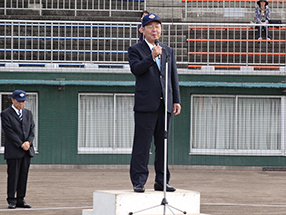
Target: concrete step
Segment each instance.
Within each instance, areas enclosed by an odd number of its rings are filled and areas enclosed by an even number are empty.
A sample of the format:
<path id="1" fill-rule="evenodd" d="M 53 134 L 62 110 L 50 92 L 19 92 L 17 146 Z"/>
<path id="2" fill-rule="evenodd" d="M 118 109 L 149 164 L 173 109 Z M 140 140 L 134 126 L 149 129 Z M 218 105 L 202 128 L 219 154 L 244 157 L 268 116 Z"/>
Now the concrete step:
<path id="1" fill-rule="evenodd" d="M 165 208 L 166 209 L 165 214 L 169 215 L 170 214 L 200 214 L 200 193 L 195 191 L 183 190 L 178 189 L 176 192 L 171 193 L 167 192 L 166 197 L 168 204 L 166 205 L 161 204 L 164 198 L 164 192 L 157 192 L 151 189 L 146 191 L 143 193 L 136 193 L 131 190 L 115 190 L 95 191 L 93 194 L 93 209 L 85 209 L 82 211 L 82 215 L 100 215 L 104 214 L 113 215 L 131 215 L 135 214 L 146 215 L 156 215 L 163 214 Z"/>

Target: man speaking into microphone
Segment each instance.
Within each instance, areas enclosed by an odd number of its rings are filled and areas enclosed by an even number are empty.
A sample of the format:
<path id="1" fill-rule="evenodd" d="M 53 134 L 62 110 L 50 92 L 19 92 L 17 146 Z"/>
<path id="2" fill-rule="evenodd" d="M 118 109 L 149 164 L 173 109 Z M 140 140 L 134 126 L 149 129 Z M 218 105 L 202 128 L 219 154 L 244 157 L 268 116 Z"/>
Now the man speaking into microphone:
<path id="1" fill-rule="evenodd" d="M 159 191 L 164 191 L 164 155 L 165 113 L 165 100 L 167 95 L 167 128 L 169 132 L 171 113 L 175 115 L 180 114 L 181 109 L 180 100 L 180 96 L 176 63 L 174 50 L 171 48 L 158 42 L 161 35 L 161 21 L 158 15 L 154 14 L 149 14 L 143 17 L 142 21 L 143 33 L 146 39 L 141 42 L 131 46 L 128 50 L 128 58 L 131 71 L 136 76 L 134 113 L 135 125 L 134 138 L 133 145 L 130 168 L 130 177 L 135 192 L 145 192 L 144 186 L 148 178 L 149 173 L 148 168 L 149 157 L 152 138 L 154 135 L 155 155 L 155 179 L 154 190 Z M 170 173 L 167 166 L 166 181 L 166 191 L 173 192 L 177 189 L 169 185 Z M 168 92 L 165 96 L 166 76 L 168 74 Z M 168 70 L 166 73 L 166 60 L 168 63 Z"/>

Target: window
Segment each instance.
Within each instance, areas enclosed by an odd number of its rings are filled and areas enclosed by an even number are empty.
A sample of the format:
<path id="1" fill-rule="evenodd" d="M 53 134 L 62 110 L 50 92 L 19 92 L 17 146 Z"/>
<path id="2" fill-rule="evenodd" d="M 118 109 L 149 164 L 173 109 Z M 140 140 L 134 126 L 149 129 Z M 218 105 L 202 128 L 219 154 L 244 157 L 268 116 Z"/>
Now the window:
<path id="1" fill-rule="evenodd" d="M 211 154 L 215 155 L 219 154 L 234 155 L 280 155 L 284 154 L 284 134 L 283 129 L 285 120 L 281 110 L 284 109 L 283 97 L 249 96 L 235 96 L 213 95 L 191 95 L 191 133 L 190 154 Z"/>
<path id="2" fill-rule="evenodd" d="M 32 112 L 34 121 L 35 123 L 35 136 L 33 144 L 34 146 L 35 151 L 37 151 L 38 147 L 38 97 L 37 93 L 28 93 L 27 91 L 27 98 L 28 100 L 25 105 L 25 108 L 30 110 Z M 0 103 L 1 101 L 1 112 L 7 108 L 12 105 L 11 99 L 12 97 L 12 92 L 10 93 L 4 92 L 6 93 L 1 92 L 3 93 L 0 93 L 1 98 Z M 4 153 L 5 140 L 4 130 L 3 132 L 2 125 L 1 126 L 1 145 L 0 152 L 3 153 Z"/>
<path id="3" fill-rule="evenodd" d="M 134 96 L 133 94 L 105 94 L 79 93 L 78 134 L 78 152 L 84 154 L 90 154 L 97 153 L 106 154 L 110 153 L 127 154 L 131 153 L 133 140 L 134 124 L 134 116 L 133 112 Z"/>

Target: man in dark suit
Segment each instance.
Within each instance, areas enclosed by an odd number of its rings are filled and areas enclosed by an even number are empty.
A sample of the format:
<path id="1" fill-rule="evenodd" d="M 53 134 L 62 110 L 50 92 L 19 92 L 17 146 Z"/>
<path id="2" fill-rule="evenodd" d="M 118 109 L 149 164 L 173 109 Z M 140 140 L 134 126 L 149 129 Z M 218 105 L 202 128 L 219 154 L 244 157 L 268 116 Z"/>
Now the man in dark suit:
<path id="1" fill-rule="evenodd" d="M 17 90 L 13 92 L 11 101 L 13 105 L 6 109 L 1 113 L 2 127 L 4 131 L 5 135 L 5 145 L 4 158 L 6 159 L 7 167 L 7 172 L 8 176 L 7 181 L 7 196 L 8 208 L 13 209 L 17 207 L 27 208 L 31 208 L 31 205 L 29 205 L 25 202 L 24 198 L 26 194 L 26 188 L 31 157 L 35 156 L 35 152 L 33 147 L 34 133 L 34 129 L 35 125 L 33 119 L 31 111 L 24 108 L 26 101 L 26 92 L 21 90 Z M 17 192 L 17 198 L 14 197 Z"/>
<path id="2" fill-rule="evenodd" d="M 173 49 L 163 44 L 155 44 L 155 40 L 159 40 L 161 33 L 161 21 L 158 15 L 154 14 L 147 14 L 142 20 L 143 33 L 146 39 L 128 48 L 128 58 L 131 71 L 136 77 L 135 92 L 135 101 L 134 110 L 135 128 L 133 146 L 130 169 L 130 177 L 135 192 L 145 192 L 144 186 L 147 180 L 149 172 L 148 167 L 150 148 L 153 136 L 154 136 L 155 154 L 155 171 L 156 175 L 155 179 L 154 190 L 163 191 L 164 177 L 164 164 L 165 110 L 165 102 L 166 97 L 165 93 L 166 59 L 168 62 L 168 78 L 167 113 L 168 130 L 169 130 L 171 114 L 177 115 L 181 112 L 180 100 L 180 96 L 177 71 L 175 56 Z M 169 185 L 170 173 L 167 167 L 167 181 L 166 191 L 172 192 L 177 190 Z"/>

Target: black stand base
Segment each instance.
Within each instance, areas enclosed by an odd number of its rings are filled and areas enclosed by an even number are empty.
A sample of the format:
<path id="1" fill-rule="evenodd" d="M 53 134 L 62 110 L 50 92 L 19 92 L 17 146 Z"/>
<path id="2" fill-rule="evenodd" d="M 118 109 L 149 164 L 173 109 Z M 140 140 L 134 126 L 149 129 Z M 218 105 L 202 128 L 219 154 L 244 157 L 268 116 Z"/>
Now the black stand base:
<path id="1" fill-rule="evenodd" d="M 165 209 L 166 207 L 171 211 L 173 215 L 175 215 L 175 214 L 171 209 L 171 208 L 176 210 L 182 213 L 183 214 L 187 214 L 187 212 L 176 208 L 169 205 L 168 204 L 167 200 L 165 199 L 167 198 L 163 198 L 161 204 L 159 205 L 144 209 L 145 210 L 142 210 L 134 212 L 129 212 L 129 215 L 133 215 L 133 214 L 141 212 L 155 208 L 163 205 L 164 207 L 164 213 L 162 214 L 165 214 L 166 209 Z"/>

